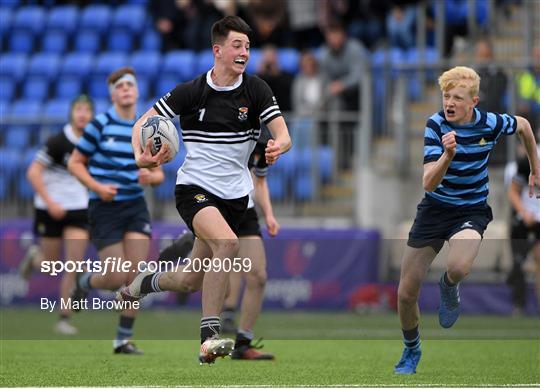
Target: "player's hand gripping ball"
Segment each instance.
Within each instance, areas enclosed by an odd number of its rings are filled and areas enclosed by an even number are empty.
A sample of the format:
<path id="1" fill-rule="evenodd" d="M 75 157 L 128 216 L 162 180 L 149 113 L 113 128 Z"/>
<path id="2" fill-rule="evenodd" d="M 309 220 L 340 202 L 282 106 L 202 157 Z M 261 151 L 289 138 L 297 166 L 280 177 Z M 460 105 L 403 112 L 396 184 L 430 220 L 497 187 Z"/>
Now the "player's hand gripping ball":
<path id="1" fill-rule="evenodd" d="M 148 118 L 145 123 L 141 127 L 141 134 L 140 142 L 143 150 L 149 138 L 152 142 L 151 147 L 151 154 L 156 155 L 164 144 L 168 144 L 169 149 L 171 156 L 171 160 L 175 157 L 179 150 L 179 138 L 177 129 L 171 120 L 159 115 L 155 115 Z"/>

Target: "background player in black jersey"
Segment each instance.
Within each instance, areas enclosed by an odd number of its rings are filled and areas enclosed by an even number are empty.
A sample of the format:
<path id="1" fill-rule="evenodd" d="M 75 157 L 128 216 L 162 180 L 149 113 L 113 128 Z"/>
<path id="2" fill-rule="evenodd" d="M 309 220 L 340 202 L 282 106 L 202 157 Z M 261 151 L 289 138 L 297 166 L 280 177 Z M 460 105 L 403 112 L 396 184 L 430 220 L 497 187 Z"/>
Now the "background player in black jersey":
<path id="1" fill-rule="evenodd" d="M 89 233 L 87 217 L 88 196 L 86 188 L 74 177 L 67 171 L 67 162 L 78 140 L 82 135 L 84 128 L 93 117 L 93 102 L 85 95 L 80 95 L 71 103 L 69 123 L 64 126 L 63 131 L 50 137 L 38 153 L 28 169 L 27 177 L 35 191 L 34 204 L 35 209 L 34 232 L 39 238 L 39 247 L 34 245 L 30 247 L 20 266 L 20 271 L 23 278 L 28 279 L 33 270 L 39 270 L 42 260 L 61 260 L 63 247 L 68 260 L 82 260 L 87 247 Z M 60 308 L 60 319 L 55 326 L 56 331 L 63 334 L 72 335 L 77 333 L 77 329 L 68 322 L 72 312 L 65 308 Z M 75 272 L 64 272 L 60 284 L 60 298 L 67 302 L 75 285 Z"/>
<path id="2" fill-rule="evenodd" d="M 257 351 L 261 346 L 251 344 L 254 336 L 253 329 L 261 312 L 267 276 L 266 271 L 266 254 L 258 219 L 255 204 L 259 206 L 263 213 L 268 233 L 272 237 L 276 236 L 279 231 L 280 226 L 274 216 L 266 178 L 268 170 L 268 166 L 264 157 L 264 147 L 262 143 L 258 143 L 250 159 L 250 165 L 255 189 L 251 192 L 247 211 L 239 226 L 238 235 L 240 239 L 240 248 L 238 254 L 238 258 L 250 258 L 252 267 L 246 272 L 231 272 L 229 294 L 225 300 L 224 309 L 221 317 L 225 325 L 228 319 L 227 315 L 233 314 L 239 299 L 243 279 L 246 282 L 241 304 L 239 326 L 235 329 L 236 337 L 232 359 L 259 360 L 274 360 L 273 354 Z"/>
<path id="3" fill-rule="evenodd" d="M 265 159 L 270 164 L 275 163 L 280 155 L 292 147 L 286 124 L 271 89 L 259 77 L 244 74 L 249 56 L 250 43 L 248 36 L 251 30 L 241 18 L 234 16 L 227 16 L 214 24 L 212 28 L 212 48 L 214 56 L 214 68 L 192 81 L 179 85 L 159 100 L 134 126 L 132 141 L 138 167 L 156 167 L 170 158 L 169 154 L 152 156 L 147 144 L 142 152 L 139 137 L 141 124 L 150 116 L 158 114 L 171 118 L 179 114 L 184 144 L 187 149 L 187 156 L 177 175 L 176 196 L 177 209 L 189 228 L 196 236 L 192 257 L 216 259 L 220 261 L 237 257 L 239 246 L 237 232 L 238 224 L 246 211 L 249 191 L 254 187 L 246 164 L 260 133 L 260 120 L 266 124 L 273 136 L 273 140 L 268 141 L 265 151 Z M 225 356 L 232 351 L 234 341 L 230 339 L 219 339 L 220 327 L 220 315 L 227 288 L 228 274 L 223 271 L 205 272 L 194 273 L 193 288 L 202 288 L 202 305 L 200 362 L 212 363 L 217 356 Z M 142 282 L 142 293 L 165 290 L 174 290 L 186 273 L 157 273 Z"/>
<path id="4" fill-rule="evenodd" d="M 535 264 L 535 281 L 537 301 L 540 302 L 540 200 L 528 197 L 528 178 L 530 174 L 530 168 L 528 158 L 524 155 L 520 155 L 515 164 L 516 170 L 512 177 L 508 190 L 508 198 L 512 207 L 513 212 L 511 220 L 511 227 L 510 234 L 513 259 L 513 266 L 508 278 L 507 282 L 511 288 L 514 308 L 514 314 L 520 314 L 524 312 L 526 304 L 526 281 L 524 271 L 524 264 L 529 254 L 532 254 Z"/>

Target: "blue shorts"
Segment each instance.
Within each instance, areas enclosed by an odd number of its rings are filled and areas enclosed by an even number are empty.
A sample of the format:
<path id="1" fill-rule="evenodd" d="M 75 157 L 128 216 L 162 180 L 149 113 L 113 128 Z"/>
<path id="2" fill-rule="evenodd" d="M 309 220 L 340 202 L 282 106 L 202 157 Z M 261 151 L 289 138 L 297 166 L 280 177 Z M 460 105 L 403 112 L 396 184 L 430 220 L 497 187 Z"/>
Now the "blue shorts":
<path id="1" fill-rule="evenodd" d="M 417 213 L 412 227 L 409 233 L 408 246 L 415 248 L 421 248 L 430 246 L 438 253 L 443 246 L 445 241 L 450 239 L 453 235 L 462 230 L 469 229 L 475 230 L 482 236 L 489 223 L 493 218 L 491 207 L 486 204 L 467 206 L 455 206 L 432 199 L 426 196 L 420 203 L 417 208 Z"/>
<path id="2" fill-rule="evenodd" d="M 139 232 L 151 237 L 152 231 L 148 209 L 144 198 L 140 197 L 132 200 L 107 202 L 99 200 L 92 200 L 89 202 L 88 215 L 90 227 L 90 236 L 93 243 L 99 251 L 108 246 L 122 241 L 126 232 Z"/>

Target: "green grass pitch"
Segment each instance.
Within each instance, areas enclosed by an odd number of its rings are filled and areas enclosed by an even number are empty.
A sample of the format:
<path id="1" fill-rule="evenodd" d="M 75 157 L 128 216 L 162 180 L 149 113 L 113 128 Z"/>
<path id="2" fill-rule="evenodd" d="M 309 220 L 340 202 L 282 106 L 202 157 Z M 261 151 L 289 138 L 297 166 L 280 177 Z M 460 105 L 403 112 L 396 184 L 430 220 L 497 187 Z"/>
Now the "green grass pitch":
<path id="1" fill-rule="evenodd" d="M 213 366 L 199 366 L 197 359 L 199 313 L 192 311 L 142 311 L 135 328 L 136 344 L 145 350 L 144 356 L 113 355 L 110 338 L 114 335 L 117 315 L 111 312 L 83 312 L 74 317 L 74 323 L 80 330 L 80 335 L 67 339 L 51 332 L 57 316 L 32 309 L 5 309 L 0 312 L 1 337 L 0 350 L 0 386 L 193 386 L 204 387 L 227 386 L 492 386 L 540 385 L 540 322 L 538 318 L 513 318 L 477 316 L 463 316 L 452 330 L 439 329 L 436 316 L 424 315 L 422 319 L 423 354 L 416 376 L 394 376 L 392 370 L 402 351 L 398 322 L 396 314 L 374 315 L 361 315 L 349 313 L 290 313 L 264 312 L 257 326 L 255 334 L 264 336 L 265 349 L 276 355 L 276 361 L 235 361 L 220 358 Z"/>

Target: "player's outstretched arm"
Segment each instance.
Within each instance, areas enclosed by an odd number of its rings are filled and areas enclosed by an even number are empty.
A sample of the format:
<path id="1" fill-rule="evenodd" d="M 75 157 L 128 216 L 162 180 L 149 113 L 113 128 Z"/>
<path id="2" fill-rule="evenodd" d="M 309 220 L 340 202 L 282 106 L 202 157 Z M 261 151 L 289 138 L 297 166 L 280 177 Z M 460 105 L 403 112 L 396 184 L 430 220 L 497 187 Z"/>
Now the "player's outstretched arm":
<path id="1" fill-rule="evenodd" d="M 162 165 L 162 164 L 171 160 L 168 144 L 163 146 L 156 155 L 152 156 L 151 151 L 151 140 L 148 140 L 143 150 L 140 140 L 141 128 L 148 118 L 152 116 L 158 115 L 158 112 L 152 107 L 143 115 L 137 121 L 133 127 L 132 132 L 132 145 L 136 163 L 139 168 L 154 168 Z"/>
<path id="2" fill-rule="evenodd" d="M 288 151 L 292 147 L 292 143 L 287 126 L 283 117 L 277 117 L 270 122 L 267 126 L 271 133 L 274 139 L 269 140 L 267 146 L 265 150 L 265 154 L 266 162 L 270 165 L 276 162 L 280 155 Z"/>
<path id="3" fill-rule="evenodd" d="M 68 171 L 74 176 L 84 185 L 90 190 L 96 193 L 104 201 L 112 201 L 117 192 L 116 186 L 112 184 L 102 184 L 95 180 L 90 174 L 87 168 L 88 158 L 78 150 L 74 149 L 68 162 Z"/>
<path id="4" fill-rule="evenodd" d="M 423 184 L 425 191 L 430 192 L 434 191 L 442 181 L 456 153 L 456 149 L 457 145 L 455 137 L 456 133 L 452 131 L 442 136 L 442 140 L 444 151 L 440 158 L 435 162 L 431 162 L 424 165 Z"/>
<path id="5" fill-rule="evenodd" d="M 254 189 L 255 187 L 254 197 L 255 201 L 261 208 L 264 216 L 267 229 L 270 236 L 276 236 L 279 231 L 280 226 L 274 216 L 266 177 L 259 177 L 254 174 Z"/>
<path id="6" fill-rule="evenodd" d="M 41 163 L 37 160 L 34 160 L 30 165 L 27 171 L 26 175 L 28 180 L 37 194 L 43 199 L 47 206 L 47 210 L 51 217 L 56 220 L 60 220 L 65 217 L 66 211 L 57 203 L 53 201 L 48 192 L 45 184 L 43 180 L 43 174 L 46 166 Z"/>
<path id="7" fill-rule="evenodd" d="M 534 194 L 534 189 L 536 185 L 537 191 L 536 196 L 540 198 L 540 164 L 538 158 L 538 153 L 535 138 L 530 124 L 527 119 L 516 115 L 517 127 L 516 131 L 520 138 L 526 150 L 530 166 L 529 187 L 529 195 L 531 198 Z"/>
<path id="8" fill-rule="evenodd" d="M 144 185 L 148 185 L 155 186 L 159 185 L 164 181 L 165 177 L 163 170 L 161 166 L 154 168 L 143 168 L 139 169 L 139 184 Z"/>

